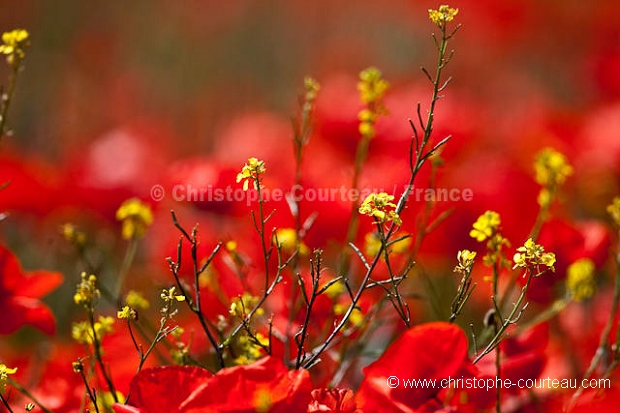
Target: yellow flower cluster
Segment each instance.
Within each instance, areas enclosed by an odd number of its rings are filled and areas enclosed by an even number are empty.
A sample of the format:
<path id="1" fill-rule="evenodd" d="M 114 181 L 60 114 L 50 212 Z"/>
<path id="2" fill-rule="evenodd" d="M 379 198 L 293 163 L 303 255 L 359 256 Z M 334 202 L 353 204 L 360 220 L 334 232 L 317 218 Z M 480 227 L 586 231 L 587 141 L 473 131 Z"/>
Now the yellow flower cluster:
<path id="1" fill-rule="evenodd" d="M 66 223 L 61 226 L 61 232 L 64 238 L 69 242 L 75 245 L 80 246 L 84 245 L 86 239 L 86 235 L 81 231 L 72 223 Z"/>
<path id="2" fill-rule="evenodd" d="M 530 237 L 522 247 L 517 248 L 517 252 L 513 258 L 514 264 L 513 269 L 518 267 L 527 268 L 531 268 L 543 265 L 549 268 L 553 271 L 555 271 L 554 265 L 556 260 L 555 254 L 551 252 L 545 252 L 543 246 L 536 244 Z M 539 276 L 542 272 L 540 272 L 534 276 Z"/>
<path id="3" fill-rule="evenodd" d="M 607 211 L 609 215 L 610 215 L 614 223 L 617 227 L 620 227 L 620 197 L 615 197 L 610 205 L 607 206 Z"/>
<path id="4" fill-rule="evenodd" d="M 236 181 L 238 183 L 244 180 L 243 186 L 243 190 L 246 191 L 248 190 L 250 181 L 252 181 L 254 189 L 259 189 L 259 175 L 264 173 L 266 170 L 265 166 L 264 161 L 252 157 L 248 159 L 248 163 L 245 164 L 240 173 L 237 174 Z"/>
<path id="5" fill-rule="evenodd" d="M 147 228 L 153 223 L 153 215 L 150 206 L 144 203 L 140 200 L 136 198 L 132 198 L 123 202 L 122 204 L 116 212 L 116 219 L 122 222 L 122 237 L 125 239 L 133 239 L 143 237 Z"/>
<path id="6" fill-rule="evenodd" d="M 382 74 L 377 68 L 371 67 L 360 72 L 360 79 L 358 83 L 357 88 L 360 94 L 360 100 L 367 106 L 358 113 L 359 127 L 359 131 L 362 136 L 369 139 L 375 136 L 375 130 L 374 126 L 378 117 L 386 111 L 382 104 L 382 99 L 389 87 L 389 83 L 382 78 Z"/>
<path id="7" fill-rule="evenodd" d="M 511 263 L 506 260 L 502 251 L 504 247 L 509 247 L 510 243 L 501 233 L 501 220 L 498 212 L 486 210 L 485 213 L 478 217 L 469 235 L 479 242 L 487 241 L 487 253 L 483 258 L 483 264 L 487 266 L 493 266 L 497 264 L 501 267 L 508 267 Z"/>
<path id="8" fill-rule="evenodd" d="M 93 335 L 93 330 L 88 322 L 84 321 L 72 324 L 72 339 L 81 344 L 93 345 L 95 336 L 98 342 L 101 342 L 102 337 L 106 334 L 113 332 L 113 325 L 115 321 L 114 318 L 107 316 L 100 316 L 97 322 L 94 323 L 94 337 Z"/>
<path id="9" fill-rule="evenodd" d="M 0 364 L 0 393 L 4 393 L 8 379 L 8 375 L 16 374 L 17 368 L 10 368 L 4 364 Z"/>
<path id="10" fill-rule="evenodd" d="M 242 296 L 233 299 L 229 309 L 229 313 L 233 316 L 241 318 L 245 318 L 250 311 L 258 304 L 259 298 L 251 295 L 250 293 L 244 292 Z M 264 310 L 260 308 L 256 310 L 255 314 L 260 316 L 260 315 L 264 314 Z"/>
<path id="11" fill-rule="evenodd" d="M 312 104 L 315 100 L 317 96 L 320 89 L 319 83 L 314 79 L 310 77 L 304 77 L 304 85 L 306 93 L 305 94 L 305 104 L 310 108 Z"/>
<path id="12" fill-rule="evenodd" d="M 117 311 L 117 318 L 120 319 L 131 319 L 133 320 L 137 319 L 137 315 L 136 310 L 128 306 L 124 306 L 121 310 Z"/>
<path id="13" fill-rule="evenodd" d="M 437 10 L 431 9 L 428 10 L 430 20 L 436 25 L 441 28 L 446 22 L 451 22 L 458 13 L 458 8 L 451 8 L 447 5 L 441 5 Z"/>
<path id="14" fill-rule="evenodd" d="M 242 354 L 234 359 L 234 363 L 237 365 L 243 365 L 252 363 L 261 357 L 262 353 L 262 348 L 270 346 L 269 339 L 260 333 L 256 333 L 254 337 L 244 336 L 240 336 L 238 342 Z"/>
<path id="15" fill-rule="evenodd" d="M 364 253 L 368 256 L 372 256 L 376 255 L 379 251 L 381 246 L 381 240 L 379 235 L 375 232 L 370 232 L 365 235 Z M 396 241 L 390 244 L 390 252 L 397 254 L 402 254 L 408 251 L 411 245 L 411 237 L 407 237 Z"/>
<path id="16" fill-rule="evenodd" d="M 83 306 L 87 308 L 91 308 L 93 306 L 100 296 L 100 292 L 97 288 L 96 284 L 97 280 L 96 276 L 92 274 L 88 276 L 85 272 L 81 272 L 81 280 L 76 289 L 76 293 L 74 295 L 74 302 L 76 305 Z"/>
<path id="17" fill-rule="evenodd" d="M 161 298 L 167 303 L 175 301 L 180 302 L 185 301 L 186 297 L 184 295 L 176 294 L 176 288 L 177 287 L 173 286 L 169 289 L 163 289 L 161 294 L 160 295 Z"/>
<path id="18" fill-rule="evenodd" d="M 470 236 L 475 239 L 479 242 L 481 242 L 493 236 L 499 229 L 501 222 L 500 217 L 498 213 L 493 211 L 487 211 L 479 217 L 473 225 L 473 229 L 469 233 Z"/>
<path id="19" fill-rule="evenodd" d="M 365 318 L 363 312 L 358 308 L 360 307 L 355 307 L 349 316 L 348 323 L 353 326 L 360 326 L 364 322 Z M 348 309 L 348 304 L 336 303 L 333 308 L 334 315 L 339 316 L 344 315 Z"/>
<path id="20" fill-rule="evenodd" d="M 295 252 L 297 247 L 297 234 L 295 229 L 291 228 L 282 228 L 276 230 L 273 238 L 273 242 L 276 243 L 277 241 L 277 246 L 281 248 L 285 252 L 291 254 Z M 310 251 L 307 245 L 301 242 L 299 246 L 299 254 L 303 256 L 307 256 Z"/>
<path id="21" fill-rule="evenodd" d="M 0 45 L 0 54 L 7 55 L 7 63 L 12 66 L 17 62 L 25 57 L 25 50 L 29 45 L 29 33 L 23 29 L 16 29 L 9 32 L 4 32 L 2 35 L 2 40 L 3 44 Z"/>
<path id="22" fill-rule="evenodd" d="M 477 253 L 466 249 L 458 251 L 457 256 L 458 264 L 455 268 L 455 272 L 465 275 L 470 273 L 474 263 L 475 258 Z"/>
<path id="23" fill-rule="evenodd" d="M 402 225 L 402 221 L 399 216 L 395 211 L 386 211 L 387 207 L 396 208 L 395 204 L 391 202 L 395 197 L 384 192 L 379 193 L 371 193 L 362 203 L 358 210 L 360 214 L 370 216 L 375 218 L 377 223 L 381 224 L 392 220 L 396 225 Z"/>
<path id="24" fill-rule="evenodd" d="M 127 294 L 125 298 L 125 303 L 132 308 L 144 310 L 149 308 L 150 304 L 148 300 L 140 293 L 133 290 L 130 290 Z"/>
<path id="25" fill-rule="evenodd" d="M 543 187 L 538 196 L 538 205 L 545 206 L 549 205 L 552 201 L 558 188 L 565 182 L 567 177 L 573 174 L 573 169 L 564 155 L 552 148 L 546 148 L 539 152 L 534 162 L 535 176 L 535 181 Z"/>
<path id="26" fill-rule="evenodd" d="M 593 296 L 596 290 L 595 273 L 595 266 L 593 261 L 588 258 L 582 258 L 569 265 L 567 272 L 566 287 L 571 297 L 576 301 L 583 301 Z"/>

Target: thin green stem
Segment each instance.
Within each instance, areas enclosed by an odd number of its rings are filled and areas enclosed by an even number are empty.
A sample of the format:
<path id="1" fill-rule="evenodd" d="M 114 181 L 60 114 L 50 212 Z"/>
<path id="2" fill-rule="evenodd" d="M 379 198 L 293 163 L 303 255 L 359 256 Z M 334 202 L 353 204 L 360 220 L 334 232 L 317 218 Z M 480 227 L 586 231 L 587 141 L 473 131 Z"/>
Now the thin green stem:
<path id="1" fill-rule="evenodd" d="M 7 382 L 14 388 L 29 399 L 36 405 L 45 413 L 54 413 L 42 404 L 37 398 L 18 382 L 14 380 L 9 377 Z"/>
<path id="2" fill-rule="evenodd" d="M 101 343 L 97 335 L 95 327 L 94 312 L 89 309 L 88 314 L 93 340 L 93 346 L 95 358 L 98 364 L 107 386 L 115 402 L 118 402 L 118 397 L 112 380 L 104 364 L 102 355 L 101 350 Z"/>
<path id="3" fill-rule="evenodd" d="M 0 115 L 0 141 L 4 135 L 7 121 L 8 112 L 15 90 L 18 75 L 21 64 L 20 60 L 15 54 L 15 58 L 18 59 L 12 66 L 13 69 L 9 80 L 9 84 L 8 89 L 6 93 L 2 95 L 2 107 Z"/>

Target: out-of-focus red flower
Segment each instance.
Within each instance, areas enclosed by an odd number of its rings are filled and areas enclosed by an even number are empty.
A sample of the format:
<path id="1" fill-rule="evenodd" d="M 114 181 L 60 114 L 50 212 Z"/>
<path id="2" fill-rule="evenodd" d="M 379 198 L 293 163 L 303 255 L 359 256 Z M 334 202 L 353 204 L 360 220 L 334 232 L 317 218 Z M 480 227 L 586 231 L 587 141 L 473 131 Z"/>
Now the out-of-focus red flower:
<path id="1" fill-rule="evenodd" d="M 39 216 L 44 216 L 50 213 L 59 200 L 57 192 L 61 174 L 53 166 L 30 154 L 21 154 L 4 148 L 0 157 L 0 185 L 9 184 L 0 191 L 0 212 L 7 212 L 29 213 Z"/>
<path id="2" fill-rule="evenodd" d="M 349 389 L 343 389 L 336 388 L 332 389 L 316 389 L 311 392 L 312 400 L 308 408 L 308 413 L 321 412 L 357 413 L 361 413 L 363 411 L 357 408 L 357 405 L 354 398 L 354 393 Z"/>
<path id="3" fill-rule="evenodd" d="M 156 412 L 160 411 L 173 412 L 186 411 L 184 405 L 194 392 L 204 387 L 204 383 L 214 375 L 202 368 L 191 366 L 167 366 L 144 369 L 132 380 L 128 396 L 127 405 L 116 404 L 114 408 L 115 412 Z"/>
<path id="4" fill-rule="evenodd" d="M 226 368 L 213 375 L 206 371 L 195 367 L 167 367 L 142 370 L 132 381 L 128 405 L 124 406 L 118 404 L 113 407 L 117 413 L 156 412 L 164 411 L 169 412 L 251 412 L 262 411 L 277 412 L 305 411 L 310 402 L 311 384 L 307 370 L 288 371 L 282 361 L 273 357 L 266 357 L 252 364 Z"/>
<path id="5" fill-rule="evenodd" d="M 558 282 L 565 280 L 567 267 L 572 263 L 581 258 L 591 258 L 598 269 L 603 265 L 606 259 L 610 244 L 610 235 L 604 224 L 592 221 L 578 224 L 572 224 L 562 220 L 552 220 L 543 226 L 538 243 L 544 246 L 545 250 L 554 253 L 556 257 L 555 272 L 548 272 L 531 284 L 527 294 L 529 300 L 539 303 L 548 303 L 555 298 L 555 289 Z M 525 278 L 520 278 L 521 283 L 525 282 Z"/>
<path id="6" fill-rule="evenodd" d="M 53 334 L 55 330 L 55 321 L 54 316 L 49 308 L 38 299 L 56 288 L 62 283 L 63 277 L 61 273 L 41 270 L 30 272 L 24 272 L 19 262 L 12 252 L 0 244 L 0 312 L 3 316 L 0 325 L 0 334 L 8 334 L 12 333 L 24 325 L 32 325 L 47 334 Z"/>
<path id="7" fill-rule="evenodd" d="M 388 348 L 382 356 L 364 370 L 365 377 L 358 394 L 358 400 L 363 411 L 382 412 L 415 412 L 429 402 L 438 405 L 431 410 L 424 407 L 424 411 L 435 411 L 442 408 L 436 398 L 442 390 L 441 381 L 450 378 L 460 378 L 473 373 L 473 367 L 468 359 L 467 348 L 467 338 L 461 329 L 451 324 L 440 322 L 435 322 L 418 326 L 408 330 Z M 406 379 L 410 383 L 414 380 L 427 380 L 427 386 L 404 385 Z M 398 379 L 398 386 L 394 385 Z"/>

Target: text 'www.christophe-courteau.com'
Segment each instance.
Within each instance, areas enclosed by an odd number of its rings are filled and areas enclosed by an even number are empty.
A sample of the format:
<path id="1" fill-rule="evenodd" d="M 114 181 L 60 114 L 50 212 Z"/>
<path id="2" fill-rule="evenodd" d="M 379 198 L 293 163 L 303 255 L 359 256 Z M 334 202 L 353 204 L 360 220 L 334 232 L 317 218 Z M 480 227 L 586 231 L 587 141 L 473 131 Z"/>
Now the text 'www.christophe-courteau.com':
<path id="1" fill-rule="evenodd" d="M 444 389 L 448 388 L 461 389 L 485 389 L 485 390 L 518 388 L 519 389 L 576 389 L 580 388 L 607 389 L 611 388 L 611 381 L 609 378 L 605 379 L 561 379 L 553 378 L 523 379 L 513 380 L 505 378 L 503 379 L 498 377 L 478 378 L 473 377 L 434 379 L 413 379 L 395 376 L 390 376 L 386 378 L 386 385 L 391 388 L 416 389 Z"/>

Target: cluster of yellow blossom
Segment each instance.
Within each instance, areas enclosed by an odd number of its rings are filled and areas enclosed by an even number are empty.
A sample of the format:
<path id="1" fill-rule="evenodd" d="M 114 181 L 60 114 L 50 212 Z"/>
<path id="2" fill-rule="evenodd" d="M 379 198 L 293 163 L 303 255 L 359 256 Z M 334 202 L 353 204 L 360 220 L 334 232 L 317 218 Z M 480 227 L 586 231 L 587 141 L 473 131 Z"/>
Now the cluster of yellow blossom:
<path id="1" fill-rule="evenodd" d="M 535 243 L 530 237 L 522 247 L 517 248 L 517 253 L 515 253 L 513 258 L 514 264 L 513 269 L 519 267 L 531 269 L 540 265 L 543 265 L 554 271 L 555 271 L 554 265 L 556 260 L 554 252 L 545 252 L 544 247 Z M 540 275 L 540 272 L 534 275 Z"/>
<path id="2" fill-rule="evenodd" d="M 276 230 L 274 234 L 273 241 L 285 252 L 291 254 L 295 252 L 297 248 L 297 232 L 292 228 L 282 228 Z M 310 251 L 308 247 L 305 243 L 301 242 L 299 244 L 299 254 L 303 256 L 308 255 Z"/>
<path id="3" fill-rule="evenodd" d="M 250 180 L 253 184 L 254 189 L 259 189 L 259 175 L 264 173 L 266 170 L 265 166 L 264 161 L 251 157 L 238 174 L 236 178 L 237 183 L 244 181 L 243 186 L 243 191 L 248 191 Z"/>
<path id="4" fill-rule="evenodd" d="M 185 301 L 186 297 L 185 296 L 180 294 L 176 294 L 176 288 L 177 287 L 173 286 L 169 289 L 163 289 L 161 294 L 160 295 L 163 301 L 167 303 L 175 301 L 179 302 L 184 301 Z"/>
<path id="5" fill-rule="evenodd" d="M 451 8 L 447 5 L 441 5 L 437 10 L 433 9 L 428 9 L 430 20 L 436 25 L 441 28 L 445 23 L 453 20 L 458 13 L 458 8 Z"/>
<path id="6" fill-rule="evenodd" d="M 136 198 L 132 198 L 123 202 L 123 203 L 116 212 L 116 219 L 122 222 L 122 237 L 125 239 L 133 239 L 143 237 L 147 228 L 153 223 L 153 215 L 150 206 L 144 203 L 140 200 Z"/>
<path id="7" fill-rule="evenodd" d="M 5 391 L 7 380 L 8 382 L 8 375 L 16 374 L 17 368 L 10 368 L 4 364 L 0 364 L 0 393 L 2 393 Z"/>
<path id="8" fill-rule="evenodd" d="M 76 305 L 83 306 L 86 308 L 92 308 L 100 296 L 100 292 L 96 286 L 97 278 L 96 276 L 92 274 L 87 276 L 86 272 L 81 272 L 81 280 L 76 289 L 76 293 L 74 295 L 74 302 Z"/>
<path id="9" fill-rule="evenodd" d="M 552 202 L 559 187 L 565 182 L 567 177 L 573 174 L 573 169 L 564 155 L 552 148 L 546 148 L 539 152 L 534 162 L 535 176 L 535 181 L 543 187 L 538 196 L 538 203 L 542 206 L 547 206 Z"/>
<path id="10" fill-rule="evenodd" d="M 241 318 L 245 318 L 254 307 L 258 304 L 259 298 L 254 296 L 247 292 L 244 292 L 241 296 L 233 299 L 229 309 L 229 313 L 233 316 Z M 264 310 L 260 308 L 255 312 L 256 315 L 260 315 L 264 314 Z"/>
<path id="11" fill-rule="evenodd" d="M 610 205 L 607 206 L 607 211 L 614 223 L 617 227 L 620 227 L 620 197 L 615 197 Z"/>
<path id="12" fill-rule="evenodd" d="M 29 45 L 29 33 L 23 29 L 16 29 L 9 32 L 4 32 L 2 35 L 2 40 L 3 44 L 0 45 L 0 54 L 3 54 L 7 56 L 7 63 L 11 66 L 15 65 L 18 62 L 25 57 L 25 50 Z"/>
<path id="13" fill-rule="evenodd" d="M 394 196 L 383 192 L 379 193 L 372 193 L 366 197 L 366 198 L 360 206 L 358 210 L 360 214 L 370 216 L 375 218 L 377 223 L 382 224 L 389 221 L 393 221 L 397 225 L 402 225 L 402 221 L 397 213 L 393 210 L 387 211 L 387 207 L 396 208 L 395 204 L 390 201 L 394 201 Z"/>
<path id="14" fill-rule="evenodd" d="M 117 311 L 117 318 L 122 319 L 130 319 L 135 320 L 137 319 L 137 315 L 136 310 L 128 306 L 123 306 L 122 310 Z"/>
<path id="15" fill-rule="evenodd" d="M 125 297 L 125 301 L 131 308 L 144 310 L 149 308 L 150 304 L 148 300 L 144 298 L 142 294 L 133 290 L 130 290 Z"/>
<path id="16" fill-rule="evenodd" d="M 596 290 L 595 273 L 595 266 L 593 261 L 588 258 L 582 258 L 569 265 L 567 272 L 566 287 L 571 297 L 576 301 L 583 301 L 593 296 Z"/>
<path id="17" fill-rule="evenodd" d="M 365 235 L 364 253 L 368 256 L 372 256 L 376 255 L 379 251 L 381 246 L 381 240 L 379 235 L 375 232 L 370 232 Z M 411 237 L 407 237 L 405 238 L 401 237 L 401 239 L 395 241 L 390 243 L 390 252 L 397 254 L 402 254 L 408 251 L 411 246 Z"/>
<path id="18" fill-rule="evenodd" d="M 477 253 L 466 249 L 458 251 L 457 256 L 458 265 L 456 266 L 454 271 L 461 274 L 466 275 L 470 273 L 472 269 L 474 262 Z"/>
<path id="19" fill-rule="evenodd" d="M 247 336 L 240 336 L 238 340 L 238 344 L 240 348 L 240 355 L 233 360 L 236 365 L 243 365 L 252 363 L 261 357 L 263 353 L 262 349 L 269 346 L 269 339 L 260 333 L 256 333 L 253 337 Z"/>
<path id="20" fill-rule="evenodd" d="M 97 322 L 94 323 L 94 328 L 86 321 L 78 322 L 73 324 L 71 334 L 73 339 L 81 344 L 93 345 L 95 336 L 98 342 L 101 342 L 102 337 L 106 334 L 113 332 L 114 318 L 107 316 L 100 316 Z"/>
<path id="21" fill-rule="evenodd" d="M 371 67 L 360 72 L 360 79 L 358 83 L 357 88 L 360 94 L 360 100 L 367 106 L 358 113 L 359 127 L 359 131 L 362 136 L 369 139 L 375 136 L 375 130 L 374 126 L 378 117 L 386 111 L 382 103 L 382 99 L 389 87 L 389 83 L 382 78 L 382 74 L 377 68 Z"/>

